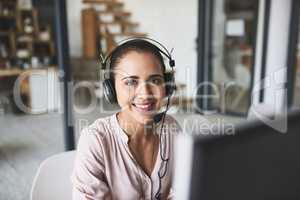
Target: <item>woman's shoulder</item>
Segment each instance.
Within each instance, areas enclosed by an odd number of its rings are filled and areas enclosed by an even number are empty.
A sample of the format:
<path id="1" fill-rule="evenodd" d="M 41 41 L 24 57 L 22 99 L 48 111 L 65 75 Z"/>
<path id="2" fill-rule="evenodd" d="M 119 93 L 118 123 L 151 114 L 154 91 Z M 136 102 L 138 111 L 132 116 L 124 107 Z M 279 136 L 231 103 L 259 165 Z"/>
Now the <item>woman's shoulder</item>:
<path id="1" fill-rule="evenodd" d="M 93 122 L 93 123 L 86 127 L 82 129 L 81 134 L 82 135 L 93 135 L 101 138 L 105 138 L 110 131 L 111 130 L 112 130 L 113 125 L 113 121 L 114 115 L 110 115 L 112 116 L 108 116 L 100 118 L 99 118 Z"/>
<path id="2" fill-rule="evenodd" d="M 165 121 L 169 123 L 178 123 L 176 119 L 171 115 L 170 114 L 166 114 Z"/>
<path id="3" fill-rule="evenodd" d="M 104 144 L 108 137 L 107 137 L 110 133 L 111 132 L 112 120 L 114 116 L 112 116 L 114 115 L 106 117 L 100 118 L 96 120 L 90 125 L 86 127 L 81 130 L 79 139 L 77 147 L 80 152 L 94 152 L 94 154 L 98 154 L 100 152 L 99 149 Z"/>
<path id="4" fill-rule="evenodd" d="M 165 125 L 168 130 L 171 130 L 171 132 L 175 132 L 178 133 L 182 132 L 182 128 L 181 127 L 177 120 L 172 116 L 167 114 L 165 118 Z"/>

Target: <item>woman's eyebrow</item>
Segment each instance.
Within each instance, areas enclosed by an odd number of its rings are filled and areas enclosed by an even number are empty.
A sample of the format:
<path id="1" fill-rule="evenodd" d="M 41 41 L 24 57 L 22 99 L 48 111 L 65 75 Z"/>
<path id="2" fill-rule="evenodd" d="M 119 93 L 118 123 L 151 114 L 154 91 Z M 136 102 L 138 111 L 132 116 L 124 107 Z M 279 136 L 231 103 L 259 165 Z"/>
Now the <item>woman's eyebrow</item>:
<path id="1" fill-rule="evenodd" d="M 121 80 L 128 79 L 128 78 L 133 79 L 139 79 L 139 77 L 137 76 L 133 75 L 131 76 L 127 76 L 122 78 Z M 163 75 L 159 74 L 153 74 L 148 77 L 149 78 L 153 78 L 158 77 L 163 78 Z"/>
<path id="2" fill-rule="evenodd" d="M 163 75 L 159 74 L 152 74 L 154 75 L 150 75 L 149 78 L 159 77 L 163 78 Z"/>
<path id="3" fill-rule="evenodd" d="M 125 76 L 127 77 L 124 77 L 120 80 L 128 79 L 129 78 L 134 79 L 138 79 L 140 77 L 136 76 Z"/>

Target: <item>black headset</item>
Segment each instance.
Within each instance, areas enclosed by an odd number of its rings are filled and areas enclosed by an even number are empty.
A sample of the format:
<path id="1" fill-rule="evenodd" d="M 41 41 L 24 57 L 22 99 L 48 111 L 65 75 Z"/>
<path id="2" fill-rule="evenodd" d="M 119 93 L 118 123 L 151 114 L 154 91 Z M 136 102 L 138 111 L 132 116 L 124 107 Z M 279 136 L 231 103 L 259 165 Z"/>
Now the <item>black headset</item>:
<path id="1" fill-rule="evenodd" d="M 171 69 L 171 72 L 164 72 L 164 78 L 166 86 L 165 85 L 166 92 L 166 96 L 169 97 L 173 94 L 176 89 L 174 74 L 175 61 L 172 57 L 170 52 L 169 52 L 165 46 L 164 46 L 159 42 L 153 39 L 146 37 L 132 37 L 134 38 L 129 38 L 121 41 L 118 44 L 104 59 L 102 55 L 101 56 L 102 71 L 107 69 L 110 71 L 112 68 L 111 63 L 111 59 L 112 55 L 116 52 L 124 45 L 129 45 L 136 42 L 142 41 L 146 42 L 155 49 L 161 54 L 165 56 L 169 61 L 169 65 Z M 105 98 L 109 103 L 113 104 L 117 103 L 117 97 L 114 82 L 114 81 L 110 76 L 108 77 L 104 77 L 103 84 L 103 90 Z M 107 73 L 110 74 L 112 73 Z"/>

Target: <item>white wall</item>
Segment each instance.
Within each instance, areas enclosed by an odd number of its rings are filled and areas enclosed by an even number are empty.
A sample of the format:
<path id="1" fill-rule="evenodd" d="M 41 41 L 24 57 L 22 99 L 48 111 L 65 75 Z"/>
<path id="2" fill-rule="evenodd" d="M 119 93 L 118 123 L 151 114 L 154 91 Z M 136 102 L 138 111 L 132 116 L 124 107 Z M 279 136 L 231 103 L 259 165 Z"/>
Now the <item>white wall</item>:
<path id="1" fill-rule="evenodd" d="M 291 10 L 292 0 L 280 1 L 282 0 L 272 0 L 271 2 L 269 24 L 267 47 L 266 64 L 266 72 L 264 80 L 260 80 L 261 74 L 262 62 L 263 26 L 265 26 L 263 23 L 264 18 L 265 0 L 260 0 L 260 10 L 258 28 L 256 55 L 254 81 L 254 85 L 252 93 L 253 106 L 259 104 L 260 83 L 264 83 L 264 98 L 263 103 L 267 105 L 275 111 L 274 109 L 278 109 L 280 111 L 286 108 L 287 98 L 286 88 L 283 86 L 286 81 L 287 68 L 286 68 L 288 48 L 289 26 L 291 14 Z"/>
<path id="2" fill-rule="evenodd" d="M 270 105 L 274 105 L 280 108 L 285 108 L 287 104 L 285 87 L 283 87 L 286 80 L 287 69 L 286 69 L 288 50 L 289 28 L 291 14 L 291 10 L 292 0 L 285 0 L 284 2 L 280 0 L 271 0 L 270 20 L 268 38 L 267 56 L 266 71 L 266 77 L 265 84 L 266 90 L 265 88 L 264 102 Z"/>
<path id="3" fill-rule="evenodd" d="M 274 129 L 283 133 L 286 133 L 287 129 L 287 89 L 285 84 L 287 80 L 287 62 L 288 50 L 289 28 L 291 17 L 292 0 L 288 0 L 284 1 L 280 0 L 272 0 L 270 8 L 269 29 L 267 35 L 268 39 L 267 43 L 266 60 L 266 73 L 264 79 L 260 80 L 261 75 L 262 61 L 263 25 L 263 18 L 265 5 L 265 0 L 260 0 L 260 11 L 258 27 L 258 31 L 255 66 L 254 83 L 252 93 L 252 105 L 249 112 L 250 116 L 255 117 Z M 259 102 L 259 95 L 261 82 L 262 84 L 263 82 L 264 96 L 263 102 Z M 269 115 L 275 115 L 270 119 Z"/>
<path id="4" fill-rule="evenodd" d="M 196 0 L 183 1 L 179 0 L 163 0 L 165 1 L 155 0 L 148 1 L 146 0 L 122 0 L 125 4 L 125 9 L 132 12 L 131 20 L 140 23 L 139 31 L 147 33 L 149 37 L 153 38 L 161 42 L 169 49 L 174 48 L 173 55 L 176 61 L 176 80 L 180 82 L 188 84 L 188 94 L 190 97 L 193 93 L 193 89 L 196 85 L 197 64 L 196 55 L 197 20 L 197 11 L 198 5 Z M 82 56 L 81 33 L 81 11 L 84 6 L 82 5 L 81 0 L 68 0 L 68 23 L 70 43 L 70 50 L 71 56 Z"/>

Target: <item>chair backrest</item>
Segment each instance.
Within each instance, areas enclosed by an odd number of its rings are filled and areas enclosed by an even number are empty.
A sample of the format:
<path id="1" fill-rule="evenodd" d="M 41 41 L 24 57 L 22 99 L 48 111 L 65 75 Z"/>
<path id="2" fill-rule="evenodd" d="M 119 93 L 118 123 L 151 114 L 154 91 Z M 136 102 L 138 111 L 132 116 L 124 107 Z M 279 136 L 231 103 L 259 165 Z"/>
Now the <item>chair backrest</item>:
<path id="1" fill-rule="evenodd" d="M 52 156 L 48 158 L 42 162 L 34 179 L 33 184 L 31 190 L 31 200 L 63 200 L 72 199 L 71 173 L 72 173 L 74 162 L 76 151 L 69 151 Z"/>
<path id="2" fill-rule="evenodd" d="M 250 120 L 260 120 L 259 116 L 270 117 L 275 115 L 275 111 L 272 105 L 267 104 L 263 103 L 262 103 L 255 105 L 251 105 L 249 109 L 247 119 Z"/>

